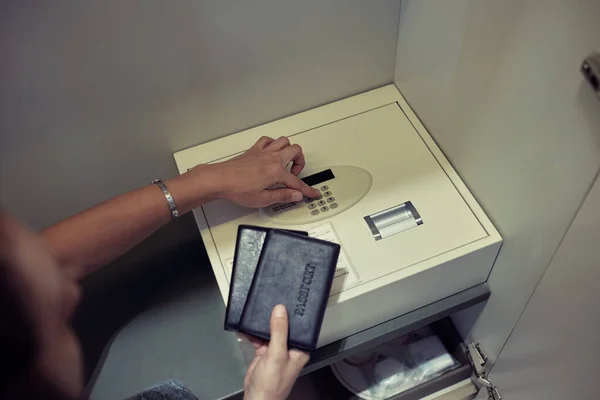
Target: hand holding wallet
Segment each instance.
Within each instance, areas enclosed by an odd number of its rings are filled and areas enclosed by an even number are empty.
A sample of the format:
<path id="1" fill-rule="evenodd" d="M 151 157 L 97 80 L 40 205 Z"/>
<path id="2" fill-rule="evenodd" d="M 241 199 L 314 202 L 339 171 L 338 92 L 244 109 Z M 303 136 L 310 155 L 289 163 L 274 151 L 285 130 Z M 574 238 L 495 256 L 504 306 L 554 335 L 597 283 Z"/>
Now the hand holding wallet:
<path id="1" fill-rule="evenodd" d="M 270 339 L 270 331 L 269 324 L 271 312 L 277 303 L 285 305 L 289 315 L 289 331 L 288 346 L 304 350 L 312 350 L 316 348 L 321 327 L 340 250 L 340 245 L 279 230 L 269 230 L 266 235 L 256 270 L 247 296 L 239 326 L 239 331 L 264 339 Z"/>
<path id="2" fill-rule="evenodd" d="M 267 233 L 273 229 L 258 226 L 244 225 L 240 225 L 238 229 L 234 259 L 230 285 L 229 296 L 226 309 L 226 314 L 224 326 L 225 330 L 234 331 L 239 331 L 239 326 L 246 301 L 259 260 Z M 308 236 L 308 232 L 298 231 L 289 231 L 299 235 Z"/>

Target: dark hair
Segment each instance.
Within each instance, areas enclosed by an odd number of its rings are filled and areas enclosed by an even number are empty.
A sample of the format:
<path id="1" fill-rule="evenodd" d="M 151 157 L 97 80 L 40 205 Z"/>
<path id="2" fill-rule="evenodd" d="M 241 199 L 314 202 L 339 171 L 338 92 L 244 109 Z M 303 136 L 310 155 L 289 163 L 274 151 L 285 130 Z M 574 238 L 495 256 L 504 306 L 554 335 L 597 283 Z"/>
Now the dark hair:
<path id="1" fill-rule="evenodd" d="M 0 259 L 0 397 L 7 395 L 31 375 L 37 350 L 33 324 L 24 304 L 22 297 L 17 291 L 12 281 L 14 278 L 8 269 L 5 260 Z"/>
<path id="2" fill-rule="evenodd" d="M 0 398 L 8 397 L 29 378 L 32 372 L 37 351 L 35 333 L 32 319 L 27 311 L 25 303 L 15 284 L 16 277 L 9 265 L 10 261 L 9 238 L 6 226 L 0 223 Z"/>
<path id="3" fill-rule="evenodd" d="M 56 387 L 38 372 L 34 366 L 39 353 L 39 340 L 36 335 L 35 321 L 19 288 L 19 280 L 11 251 L 11 237 L 7 222 L 7 217 L 0 208 L 0 399 L 17 399 L 42 398 L 46 400 L 65 400 L 64 396 L 58 391 Z"/>

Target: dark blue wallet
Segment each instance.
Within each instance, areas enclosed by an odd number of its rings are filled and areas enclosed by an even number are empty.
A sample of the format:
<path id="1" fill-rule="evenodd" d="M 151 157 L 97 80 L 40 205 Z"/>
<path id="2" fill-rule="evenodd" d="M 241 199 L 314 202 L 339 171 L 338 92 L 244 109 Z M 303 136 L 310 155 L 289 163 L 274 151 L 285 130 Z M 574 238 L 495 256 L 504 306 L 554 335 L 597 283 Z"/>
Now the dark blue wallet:
<path id="1" fill-rule="evenodd" d="M 340 250 L 340 245 L 280 230 L 270 230 L 266 235 L 254 277 L 248 293 L 239 326 L 239 331 L 264 339 L 270 339 L 270 317 L 275 304 L 285 304 L 289 317 L 289 330 L 288 343 L 289 347 L 310 351 L 316 348 L 321 327 L 326 308 Z"/>
<path id="2" fill-rule="evenodd" d="M 240 225 L 238 229 L 234 259 L 224 325 L 225 330 L 234 331 L 238 331 L 240 322 L 248 293 L 252 282 L 266 236 L 271 229 L 258 226 L 244 225 Z M 298 231 L 290 231 L 299 235 L 308 236 L 308 232 Z"/>

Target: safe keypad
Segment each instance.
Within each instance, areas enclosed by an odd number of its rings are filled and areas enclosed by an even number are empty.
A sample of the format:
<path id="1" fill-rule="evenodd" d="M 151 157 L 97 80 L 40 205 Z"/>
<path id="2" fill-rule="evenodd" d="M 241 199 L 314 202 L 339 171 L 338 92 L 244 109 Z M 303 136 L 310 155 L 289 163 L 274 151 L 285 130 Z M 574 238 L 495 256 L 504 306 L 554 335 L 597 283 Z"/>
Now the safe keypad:
<path id="1" fill-rule="evenodd" d="M 307 203 L 307 207 L 311 214 L 314 216 L 318 215 L 322 212 L 326 212 L 339 206 L 328 185 L 323 185 L 319 188 L 314 188 L 321 193 L 321 197 L 314 199 L 308 198 L 304 198 L 304 202 Z"/>

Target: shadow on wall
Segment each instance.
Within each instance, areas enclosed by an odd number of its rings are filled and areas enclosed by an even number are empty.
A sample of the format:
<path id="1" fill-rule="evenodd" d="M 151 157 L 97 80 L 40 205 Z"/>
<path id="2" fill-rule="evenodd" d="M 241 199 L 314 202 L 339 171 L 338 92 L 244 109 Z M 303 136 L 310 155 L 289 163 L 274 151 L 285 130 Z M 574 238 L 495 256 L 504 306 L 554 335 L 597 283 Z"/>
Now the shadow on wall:
<path id="1" fill-rule="evenodd" d="M 14 215 L 35 228 L 42 228 L 67 216 L 120 193 L 176 173 L 172 152 L 392 82 L 399 1 L 332 0 L 325 2 L 284 2 L 275 0 L 166 2 L 157 0 L 70 2 L 51 3 L 5 0 L 0 5 L 0 161 L 0 203 Z M 40 208 L 38 198 L 44 198 L 44 208 Z"/>
<path id="2" fill-rule="evenodd" d="M 209 261 L 192 215 L 188 214 L 180 219 L 169 224 L 158 231 L 120 259 L 99 270 L 82 281 L 83 294 L 82 301 L 74 317 L 73 327 L 81 342 L 84 356 L 86 383 L 93 379 L 94 370 L 104 357 L 112 338 L 135 317 L 144 311 L 159 304 L 163 304 L 180 297 L 190 291 L 206 290 L 206 286 L 215 284 Z"/>

